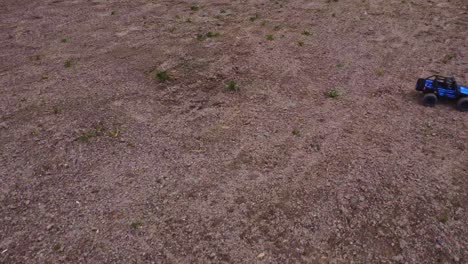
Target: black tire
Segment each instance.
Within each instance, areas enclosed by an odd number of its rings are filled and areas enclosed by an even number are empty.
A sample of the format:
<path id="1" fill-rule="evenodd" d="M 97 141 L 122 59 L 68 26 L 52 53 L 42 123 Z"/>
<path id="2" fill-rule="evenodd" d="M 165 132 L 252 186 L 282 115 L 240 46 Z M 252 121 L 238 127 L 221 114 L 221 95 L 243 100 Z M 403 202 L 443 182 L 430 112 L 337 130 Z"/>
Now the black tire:
<path id="1" fill-rule="evenodd" d="M 424 79 L 420 79 L 422 78 L 418 79 L 416 86 L 416 90 L 419 91 L 423 91 L 424 89 L 426 80 Z"/>
<path id="2" fill-rule="evenodd" d="M 428 93 L 424 95 L 423 99 L 422 104 L 427 107 L 434 107 L 438 100 L 436 95 L 432 93 Z"/>
<path id="3" fill-rule="evenodd" d="M 457 103 L 457 108 L 459 111 L 468 112 L 468 97 L 462 97 L 464 98 L 460 98 Z"/>

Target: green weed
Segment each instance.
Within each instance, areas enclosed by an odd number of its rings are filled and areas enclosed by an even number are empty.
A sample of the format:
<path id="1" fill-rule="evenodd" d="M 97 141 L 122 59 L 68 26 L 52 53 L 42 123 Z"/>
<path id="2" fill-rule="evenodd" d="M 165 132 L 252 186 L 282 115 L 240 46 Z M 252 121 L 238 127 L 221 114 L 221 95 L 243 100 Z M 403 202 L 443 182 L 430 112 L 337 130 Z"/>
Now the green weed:
<path id="1" fill-rule="evenodd" d="M 439 220 L 440 222 L 445 224 L 446 223 L 449 221 L 449 210 L 447 208 L 442 212 L 444 213 L 440 216 Z"/>
<path id="2" fill-rule="evenodd" d="M 133 229 L 140 229 L 142 227 L 142 223 L 138 222 L 135 222 L 131 223 L 130 227 Z"/>
<path id="3" fill-rule="evenodd" d="M 259 19 L 259 15 L 258 14 L 254 14 L 256 15 L 252 17 L 251 16 L 249 20 L 252 22 L 253 22 Z"/>
<path id="4" fill-rule="evenodd" d="M 109 137 L 113 138 L 117 138 L 120 134 L 120 130 L 119 128 L 115 128 L 108 132 Z"/>
<path id="5" fill-rule="evenodd" d="M 448 63 L 455 58 L 456 58 L 456 55 L 452 53 L 445 55 L 443 59 L 442 60 L 443 63 L 446 64 Z"/>
<path id="6" fill-rule="evenodd" d="M 217 37 L 220 36 L 220 33 L 214 32 L 208 32 L 207 34 L 206 32 L 206 37 L 209 38 Z"/>
<path id="7" fill-rule="evenodd" d="M 375 72 L 376 75 L 379 76 L 383 76 L 385 74 L 385 70 L 383 69 L 377 69 Z"/>
<path id="8" fill-rule="evenodd" d="M 104 129 L 100 126 L 99 126 L 94 129 L 86 132 L 81 135 L 77 138 L 76 137 L 76 141 L 82 142 L 84 143 L 89 142 L 89 140 L 98 136 L 102 135 Z"/>
<path id="9" fill-rule="evenodd" d="M 70 59 L 69 59 L 64 62 L 64 66 L 65 68 L 69 68 L 73 66 L 73 61 Z"/>
<path id="10" fill-rule="evenodd" d="M 239 91 L 239 87 L 235 81 L 232 80 L 228 82 L 227 85 L 228 90 L 232 92 L 237 92 Z"/>
<path id="11" fill-rule="evenodd" d="M 301 135 L 301 134 L 299 130 L 295 128 L 294 130 L 293 128 L 292 134 L 297 137 L 300 137 Z"/>
<path id="12" fill-rule="evenodd" d="M 157 79 L 161 82 L 165 82 L 169 80 L 170 80 L 170 76 L 167 71 L 161 71 L 156 74 L 156 79 Z"/>
<path id="13" fill-rule="evenodd" d="M 326 93 L 326 95 L 327 97 L 332 98 L 337 98 L 339 95 L 337 90 L 333 89 L 332 89 L 330 90 Z"/>

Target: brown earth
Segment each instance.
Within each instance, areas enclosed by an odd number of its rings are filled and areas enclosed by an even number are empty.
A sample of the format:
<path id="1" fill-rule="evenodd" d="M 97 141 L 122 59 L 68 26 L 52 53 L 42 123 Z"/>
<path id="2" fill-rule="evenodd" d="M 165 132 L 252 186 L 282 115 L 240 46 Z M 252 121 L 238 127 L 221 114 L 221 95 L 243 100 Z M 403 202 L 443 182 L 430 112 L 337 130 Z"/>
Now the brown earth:
<path id="1" fill-rule="evenodd" d="M 378 0 L 300 1 L 236 0 L 189 1 L 185 0 L 88 0 L 1 0 L 0 5 L 0 263 L 413 263 L 468 263 L 468 114 L 456 111 L 453 102 L 445 101 L 433 108 L 422 107 L 414 87 L 416 79 L 437 73 L 458 77 L 458 82 L 468 84 L 468 4 L 466 0 L 435 1 L 417 0 L 390 1 Z M 170 79 L 164 83 L 155 77 L 159 71 L 168 71 Z M 232 79 L 240 90 L 230 92 L 226 85 Z M 335 99 L 325 95 L 334 89 L 339 94 Z"/>

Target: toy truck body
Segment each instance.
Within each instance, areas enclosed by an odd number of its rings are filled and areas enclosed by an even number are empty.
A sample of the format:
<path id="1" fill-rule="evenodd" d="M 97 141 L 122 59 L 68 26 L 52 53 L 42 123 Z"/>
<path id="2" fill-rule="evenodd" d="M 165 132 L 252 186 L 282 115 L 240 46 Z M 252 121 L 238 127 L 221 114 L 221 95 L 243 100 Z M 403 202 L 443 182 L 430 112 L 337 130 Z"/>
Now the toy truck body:
<path id="1" fill-rule="evenodd" d="M 423 101 L 422 102 L 424 106 L 433 107 L 437 102 L 439 98 L 458 99 L 457 105 L 457 109 L 461 111 L 468 111 L 468 88 L 457 84 L 453 77 L 445 77 L 436 75 L 426 78 L 422 78 L 418 79 L 416 86 L 416 90 L 424 93 Z"/>

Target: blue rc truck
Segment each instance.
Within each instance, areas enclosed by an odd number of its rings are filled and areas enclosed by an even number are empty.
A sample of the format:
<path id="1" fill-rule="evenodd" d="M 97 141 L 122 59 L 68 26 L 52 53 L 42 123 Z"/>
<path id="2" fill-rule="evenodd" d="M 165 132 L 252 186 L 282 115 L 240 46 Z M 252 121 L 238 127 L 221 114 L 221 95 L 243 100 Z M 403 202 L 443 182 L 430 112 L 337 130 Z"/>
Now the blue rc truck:
<path id="1" fill-rule="evenodd" d="M 440 98 L 458 99 L 457 105 L 457 109 L 461 111 L 468 111 L 468 88 L 458 85 L 453 77 L 446 77 L 435 75 L 424 79 L 422 78 L 418 79 L 416 86 L 416 90 L 425 93 L 422 102 L 423 106 L 434 107 L 439 97 Z"/>

